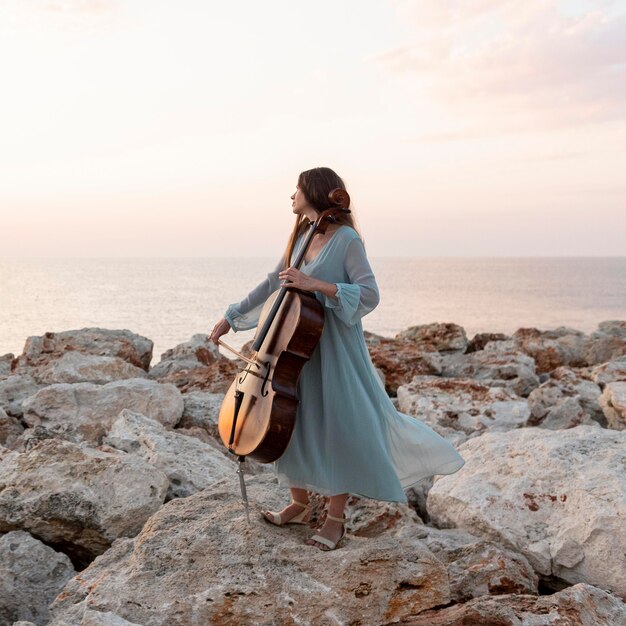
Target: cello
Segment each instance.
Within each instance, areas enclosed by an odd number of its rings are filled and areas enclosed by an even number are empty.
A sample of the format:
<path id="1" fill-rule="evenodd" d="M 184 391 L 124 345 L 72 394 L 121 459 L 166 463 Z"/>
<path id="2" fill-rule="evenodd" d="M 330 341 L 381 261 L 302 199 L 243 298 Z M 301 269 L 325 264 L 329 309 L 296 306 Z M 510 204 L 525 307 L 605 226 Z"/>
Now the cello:
<path id="1" fill-rule="evenodd" d="M 247 513 L 247 501 L 243 479 L 243 463 L 247 456 L 261 463 L 271 463 L 280 457 L 288 446 L 295 426 L 298 404 L 297 385 L 300 374 L 319 342 L 324 326 L 324 307 L 311 292 L 284 285 L 269 296 L 263 307 L 252 346 L 252 358 L 246 357 L 218 338 L 219 343 L 247 364 L 237 373 L 225 396 L 219 412 L 218 429 L 220 437 L 227 450 L 238 457 L 241 490 Z M 309 221 L 309 231 L 293 263 L 296 269 L 300 268 L 315 233 L 325 233 L 329 223 L 335 223 L 338 215 L 349 212 L 350 196 L 344 189 L 333 189 L 328 196 L 332 206 L 319 214 L 315 222 Z"/>

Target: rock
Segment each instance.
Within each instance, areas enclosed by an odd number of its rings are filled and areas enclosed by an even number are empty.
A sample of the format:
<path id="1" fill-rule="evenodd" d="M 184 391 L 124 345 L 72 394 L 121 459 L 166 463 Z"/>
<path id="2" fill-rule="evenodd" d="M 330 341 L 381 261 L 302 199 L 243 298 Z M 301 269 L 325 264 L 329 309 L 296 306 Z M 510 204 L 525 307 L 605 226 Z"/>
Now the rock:
<path id="1" fill-rule="evenodd" d="M 24 428 L 19 421 L 15 418 L 8 416 L 6 412 L 0 407 L 0 445 L 4 446 L 8 448 L 12 446 L 24 431 Z"/>
<path id="2" fill-rule="evenodd" d="M 511 340 L 510 336 L 500 333 L 477 333 L 469 342 L 465 351 L 467 353 L 475 352 L 481 350 L 491 341 L 502 341 Z"/>
<path id="3" fill-rule="evenodd" d="M 626 597 L 626 571 L 623 567 L 623 555 L 626 550 L 626 527 L 623 522 L 626 512 L 626 433 L 583 425 L 565 430 L 554 431 L 532 427 L 501 433 L 492 432 L 469 440 L 458 449 L 467 461 L 462 472 L 436 478 L 427 498 L 428 511 L 434 524 L 441 527 L 458 527 L 522 553 L 541 576 L 552 576 L 570 583 L 587 582 Z"/>
<path id="4" fill-rule="evenodd" d="M 588 336 L 585 346 L 584 357 L 588 365 L 594 365 L 603 363 L 614 360 L 626 355 L 626 321 L 603 321 L 598 326 L 598 330 Z"/>
<path id="5" fill-rule="evenodd" d="M 453 602 L 463 602 L 476 597 L 513 593 L 538 593 L 538 578 L 527 559 L 521 554 L 457 529 L 440 529 L 424 526 L 418 536 L 441 562 L 446 564 L 450 582 L 451 598 Z"/>
<path id="6" fill-rule="evenodd" d="M 139 413 L 124 409 L 114 423 L 108 435 L 105 439 L 106 444 L 143 459 L 166 474 L 170 483 L 166 500 L 178 497 L 185 497 L 211 486 L 228 475 L 235 475 L 237 463 L 221 454 L 212 447 L 195 438 L 167 430 L 158 422 Z"/>
<path id="7" fill-rule="evenodd" d="M 337 550 L 325 552 L 304 543 L 313 531 L 304 525 L 287 532 L 264 521 L 254 504 L 249 526 L 240 502 L 238 481 L 233 477 L 190 497 L 170 501 L 153 516 L 135 539 L 121 540 L 68 584 L 52 605 L 53 625 L 79 623 L 87 606 L 113 612 L 126 620 L 148 626 L 186 626 L 190 624 L 230 624 L 247 625 L 356 623 L 366 616 L 369 624 L 392 623 L 449 601 L 446 569 L 418 539 L 384 534 L 375 540 L 348 534 Z M 264 508 L 279 509 L 286 496 L 278 496 L 276 482 L 263 477 L 254 477 L 248 482 L 249 494 L 262 500 Z"/>
<path id="8" fill-rule="evenodd" d="M 591 367 L 590 378 L 603 389 L 606 384 L 612 382 L 626 382 L 626 357 L 619 357 L 619 358 L 599 365 L 592 368 Z"/>
<path id="9" fill-rule="evenodd" d="M 375 335 L 366 331 L 365 336 L 370 356 L 377 370 L 383 374 L 380 380 L 384 380 L 385 389 L 389 395 L 395 396 L 399 385 L 407 383 L 416 375 L 439 374 L 441 370 L 433 361 L 432 353 L 423 352 L 411 339 L 391 339 Z"/>
<path id="10" fill-rule="evenodd" d="M 59 384 L 47 386 L 23 403 L 24 421 L 30 426 L 42 425 L 47 428 L 62 427 L 73 427 L 82 439 L 93 444 L 99 444 L 122 409 L 127 408 L 141 413 L 156 420 L 169 427 L 174 427 L 182 415 L 184 403 L 181 394 L 173 384 L 162 384 L 148 379 L 127 379 L 102 385 L 89 383 Z"/>
<path id="11" fill-rule="evenodd" d="M 582 424 L 594 425 L 596 422 L 606 427 L 606 420 L 598 402 L 601 392 L 600 387 L 595 383 L 583 377 L 580 372 L 567 367 L 558 367 L 551 374 L 549 379 L 531 392 L 528 397 L 528 401 L 532 414 L 529 425 L 553 429 L 566 429 Z"/>
<path id="12" fill-rule="evenodd" d="M 224 398 L 224 393 L 214 393 L 203 391 L 191 391 L 183 395 L 184 403 L 184 408 L 182 417 L 178 425 L 179 428 L 186 428 L 199 427 L 204 429 L 212 436 L 219 440 L 218 425 L 219 412 Z"/>
<path id="13" fill-rule="evenodd" d="M 530 409 L 527 402 L 508 389 L 501 387 L 490 387 L 468 379 L 443 378 L 434 376 L 417 376 L 407 385 L 398 387 L 398 396 L 400 411 L 416 417 L 429 425 L 440 434 L 449 438 L 457 445 L 471 436 L 479 435 L 489 430 L 504 431 L 525 426 L 530 416 Z M 456 438 L 449 430 L 456 431 Z"/>
<path id="14" fill-rule="evenodd" d="M 99 612 L 87 608 L 80 623 L 80 626 L 141 626 L 143 625 L 127 621 L 111 612 Z"/>
<path id="15" fill-rule="evenodd" d="M 24 454 L 0 448 L 0 533 L 18 529 L 26 530 L 49 545 L 61 549 L 78 564 L 86 563 L 109 548 L 115 538 L 137 534 L 145 522 L 163 503 L 169 482 L 165 474 L 143 460 L 112 449 L 105 450 L 79 446 L 69 442 L 52 439 L 40 443 Z"/>
<path id="16" fill-rule="evenodd" d="M 513 390 L 519 396 L 525 397 L 540 384 L 535 371 L 534 359 L 518 351 L 513 343 L 508 341 L 488 342 L 483 350 L 467 354 L 453 354 L 439 355 L 434 358 L 441 370 L 441 376 L 448 378 L 466 378 L 473 379 L 489 387 L 507 387 Z"/>
<path id="17" fill-rule="evenodd" d="M 58 358 L 50 360 L 47 364 L 39 368 L 31 368 L 32 377 L 41 384 L 49 385 L 59 383 L 68 383 L 89 382 L 97 384 L 104 384 L 118 380 L 133 378 L 144 378 L 148 375 L 143 369 L 139 368 L 118 357 L 102 356 L 97 356 L 76 351 L 71 351 L 65 353 Z"/>
<path id="18" fill-rule="evenodd" d="M 13 531 L 0 536 L 0 624 L 12 624 L 17 620 L 30 620 L 38 625 L 44 626 L 49 623 L 48 606 L 67 582 L 76 572 L 67 556 L 52 549 L 23 531 Z"/>
<path id="19" fill-rule="evenodd" d="M 42 336 L 32 336 L 27 339 L 22 355 L 17 358 L 16 369 L 39 368 L 60 357 L 68 351 L 75 351 L 98 356 L 118 357 L 127 362 L 146 371 L 148 370 L 152 357 L 153 341 L 127 330 L 114 330 L 99 328 L 84 328 L 77 330 L 71 330 L 57 333 L 47 332 Z"/>
<path id="20" fill-rule="evenodd" d="M 205 391 L 213 393 L 226 393 L 240 367 L 238 363 L 221 355 L 215 344 L 209 340 L 209 335 L 201 334 L 192 335 L 191 340 L 163 353 L 160 362 L 149 371 L 150 378 L 163 382 L 171 383 L 177 386 L 182 393 L 187 393 L 191 391 Z"/>
<path id="21" fill-rule="evenodd" d="M 18 418 L 22 416 L 23 412 L 22 407 L 24 400 L 33 395 L 42 388 L 30 375 L 12 375 L 3 380 L 0 380 L 0 405 L 8 414 Z"/>
<path id="22" fill-rule="evenodd" d="M 580 331 L 563 326 L 553 330 L 541 331 L 535 328 L 520 328 L 513 335 L 513 340 L 516 348 L 534 359 L 537 373 L 549 372 L 560 366 L 582 367 L 588 364 L 585 357 L 586 335 Z"/>
<path id="23" fill-rule="evenodd" d="M 468 345 L 468 340 L 464 329 L 459 325 L 452 323 L 431 323 L 409 327 L 407 330 L 401 332 L 396 335 L 396 339 L 408 339 L 415 343 L 422 351 L 429 352 L 465 352 Z"/>
<path id="24" fill-rule="evenodd" d="M 599 400 L 600 405 L 607 419 L 608 427 L 617 430 L 622 430 L 626 429 L 626 382 L 613 382 L 607 384 Z"/>
<path id="25" fill-rule="evenodd" d="M 12 364 L 15 358 L 14 354 L 8 353 L 0 356 L 0 380 L 4 379 L 11 375 Z"/>
<path id="26" fill-rule="evenodd" d="M 552 595 L 542 596 L 509 594 L 497 596 L 485 596 L 473 599 L 463 604 L 437 609 L 428 610 L 401 623 L 413 626 L 467 626 L 479 624 L 487 626 L 626 626 L 626 605 L 618 598 L 611 594 L 584 583 L 580 583 Z"/>

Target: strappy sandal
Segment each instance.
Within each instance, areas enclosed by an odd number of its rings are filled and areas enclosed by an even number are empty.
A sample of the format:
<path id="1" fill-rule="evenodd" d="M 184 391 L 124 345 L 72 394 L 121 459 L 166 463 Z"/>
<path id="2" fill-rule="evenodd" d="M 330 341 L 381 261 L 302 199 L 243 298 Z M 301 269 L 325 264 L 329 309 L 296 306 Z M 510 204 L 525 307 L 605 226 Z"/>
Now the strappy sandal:
<path id="1" fill-rule="evenodd" d="M 283 526 L 289 524 L 308 524 L 309 522 L 304 520 L 304 518 L 311 507 L 307 504 L 296 501 L 292 499 L 292 503 L 303 507 L 303 510 L 288 520 L 284 522 L 281 519 L 280 513 L 276 513 L 271 511 L 262 511 L 263 518 L 270 523 L 279 526 Z M 268 513 L 272 518 L 268 517 Z"/>
<path id="2" fill-rule="evenodd" d="M 333 542 L 327 538 L 317 534 L 312 536 L 310 539 L 321 543 L 327 546 L 328 550 L 334 550 L 339 543 L 344 537 L 346 534 L 346 527 L 345 525 L 346 519 L 333 516 L 327 514 L 325 518 L 340 522 L 342 522 L 343 528 L 343 532 L 339 539 L 335 542 Z M 328 551 L 321 548 L 314 546 L 321 550 Z"/>

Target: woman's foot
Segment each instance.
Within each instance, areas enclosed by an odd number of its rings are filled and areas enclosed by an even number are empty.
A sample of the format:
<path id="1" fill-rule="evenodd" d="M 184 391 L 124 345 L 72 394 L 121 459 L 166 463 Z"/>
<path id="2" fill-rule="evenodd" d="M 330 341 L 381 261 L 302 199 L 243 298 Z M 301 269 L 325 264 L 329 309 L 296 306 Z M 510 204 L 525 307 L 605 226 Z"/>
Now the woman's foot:
<path id="1" fill-rule="evenodd" d="M 292 501 L 292 503 L 290 504 L 281 511 L 277 513 L 272 511 L 262 510 L 261 512 L 266 519 L 271 523 L 281 526 L 291 522 L 294 518 L 298 518 L 298 523 L 307 523 L 310 521 L 312 513 L 310 508 L 305 509 L 308 505 L 308 504 Z M 304 510 L 304 514 L 299 518 L 297 517 L 303 513 Z"/>
<path id="2" fill-rule="evenodd" d="M 316 533 L 336 545 L 344 535 L 345 528 L 344 523 L 330 518 L 327 516 L 324 526 Z M 334 549 L 312 538 L 305 542 L 309 545 L 315 546 L 325 551 Z"/>

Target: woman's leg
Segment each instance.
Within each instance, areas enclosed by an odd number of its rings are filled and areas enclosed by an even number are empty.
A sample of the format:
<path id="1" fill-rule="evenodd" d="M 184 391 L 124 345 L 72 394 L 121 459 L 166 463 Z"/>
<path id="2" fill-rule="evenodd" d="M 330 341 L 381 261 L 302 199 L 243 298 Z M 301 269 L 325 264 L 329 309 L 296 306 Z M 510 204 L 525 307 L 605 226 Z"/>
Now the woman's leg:
<path id="1" fill-rule="evenodd" d="M 291 503 L 280 512 L 280 517 L 283 522 L 287 522 L 295 516 L 303 511 L 303 507 L 297 504 Z M 308 494 L 307 490 L 298 488 L 290 488 L 292 498 L 295 502 L 299 502 L 303 504 L 308 504 Z M 311 516 L 311 511 L 308 511 L 306 515 L 304 516 L 303 521 L 308 521 Z M 266 511 L 264 513 L 270 513 L 272 512 Z"/>
<path id="2" fill-rule="evenodd" d="M 334 520 L 328 519 L 328 515 L 325 523 L 317 533 L 335 543 L 337 542 L 342 535 L 343 529 L 343 524 Z M 335 517 L 343 518 L 345 505 L 349 494 L 347 493 L 335 495 L 330 497 L 328 509 L 328 514 Z M 316 546 L 324 550 L 328 550 L 328 546 L 309 538 L 307 544 Z"/>

